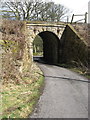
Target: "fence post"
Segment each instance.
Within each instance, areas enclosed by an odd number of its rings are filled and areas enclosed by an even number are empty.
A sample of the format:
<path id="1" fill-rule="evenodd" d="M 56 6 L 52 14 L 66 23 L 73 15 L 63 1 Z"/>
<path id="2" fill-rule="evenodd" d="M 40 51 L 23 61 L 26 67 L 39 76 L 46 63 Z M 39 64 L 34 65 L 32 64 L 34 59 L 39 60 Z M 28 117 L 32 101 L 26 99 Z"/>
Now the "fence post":
<path id="1" fill-rule="evenodd" d="M 74 18 L 74 14 L 72 15 L 71 24 L 72 24 Z"/>
<path id="2" fill-rule="evenodd" d="M 85 23 L 87 23 L 87 15 L 88 13 L 86 11 L 85 16 Z"/>

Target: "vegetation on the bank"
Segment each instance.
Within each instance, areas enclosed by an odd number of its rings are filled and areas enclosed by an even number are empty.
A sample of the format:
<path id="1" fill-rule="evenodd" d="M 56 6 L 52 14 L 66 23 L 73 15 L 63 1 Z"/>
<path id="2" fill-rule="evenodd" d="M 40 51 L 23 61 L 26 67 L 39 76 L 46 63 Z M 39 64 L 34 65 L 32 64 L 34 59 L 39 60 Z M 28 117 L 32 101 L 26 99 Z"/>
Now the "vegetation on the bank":
<path id="1" fill-rule="evenodd" d="M 2 77 L 3 79 L 2 84 L 6 84 L 11 83 L 18 84 L 22 83 L 22 77 L 21 73 L 19 69 L 21 65 L 21 63 L 23 59 L 24 52 L 25 46 L 25 42 L 24 27 L 24 22 L 20 21 L 15 21 L 9 20 L 11 21 L 5 20 L 3 20 L 3 22 L 1 26 L 0 27 L 0 32 L 2 35 L 2 40 L 0 40 L 0 46 L 2 47 L 1 52 L 2 50 L 2 73 L 3 71 Z"/>
<path id="2" fill-rule="evenodd" d="M 80 64 L 78 64 L 78 66 L 74 64 L 58 64 L 58 66 L 62 67 L 67 68 L 75 72 L 79 73 L 79 74 L 84 76 L 88 79 L 90 79 L 90 73 L 88 68 L 84 66 L 80 66 Z"/>
<path id="3" fill-rule="evenodd" d="M 19 84 L 21 85 L 8 84 L 8 86 L 3 86 L 3 89 L 1 93 L 3 97 L 2 98 L 2 118 L 27 118 L 32 112 L 36 103 L 40 96 L 41 92 L 41 86 L 45 85 L 44 84 L 43 78 L 42 76 L 38 76 L 37 78 L 32 80 L 32 79 L 27 77 L 22 79 L 29 82 L 32 81 L 32 83 L 28 84 Z"/>
<path id="4" fill-rule="evenodd" d="M 79 68 L 71 68 L 69 69 L 80 74 L 81 75 L 85 76 L 86 78 L 90 80 L 90 73 L 88 73 Z"/>
<path id="5" fill-rule="evenodd" d="M 28 51 L 29 51 L 27 47 L 28 45 L 28 41 L 26 41 L 25 36 L 25 26 L 23 21 L 17 21 L 7 20 L 3 20 L 2 26 L 1 24 L 0 27 L 0 34 L 2 34 L 2 40 L 0 40 L 0 47 L 2 47 L 0 54 L 2 57 L 2 71 L 0 74 L 2 76 L 3 80 L 1 81 L 2 83 L 2 89 L 0 90 L 0 94 L 2 98 L 2 103 L 0 103 L 1 104 L 2 104 L 0 109 L 2 113 L 0 117 L 1 118 L 26 118 L 33 110 L 37 100 L 38 100 L 41 93 L 41 88 L 43 85 L 44 81 L 43 77 L 39 74 L 37 73 L 42 73 L 40 69 L 38 68 L 36 64 L 32 62 Z"/>

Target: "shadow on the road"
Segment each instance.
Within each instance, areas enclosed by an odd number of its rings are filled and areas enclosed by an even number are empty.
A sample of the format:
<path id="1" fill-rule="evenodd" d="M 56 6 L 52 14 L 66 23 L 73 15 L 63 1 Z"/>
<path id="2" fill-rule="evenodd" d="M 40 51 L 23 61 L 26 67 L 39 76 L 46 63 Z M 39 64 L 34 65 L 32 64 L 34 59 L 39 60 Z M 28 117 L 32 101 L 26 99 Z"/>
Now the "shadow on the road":
<path id="1" fill-rule="evenodd" d="M 42 56 L 34 56 L 33 59 L 35 62 L 42 64 L 50 65 L 54 65 L 56 64 L 52 64 L 48 62 L 46 62 Z M 41 74 L 42 76 L 52 78 L 60 78 L 66 80 L 71 80 L 85 82 L 90 83 L 90 81 L 86 80 L 88 81 L 81 79 L 82 80 L 78 79 L 71 78 L 60 76 L 45 76 Z M 39 72 L 38 74 L 40 74 Z"/>
<path id="2" fill-rule="evenodd" d="M 52 78 L 57 78 L 67 80 L 72 80 L 77 81 L 90 83 L 90 81 L 89 80 L 79 79 L 72 78 L 60 76 L 47 76 L 37 72 L 39 74 L 45 77 Z"/>

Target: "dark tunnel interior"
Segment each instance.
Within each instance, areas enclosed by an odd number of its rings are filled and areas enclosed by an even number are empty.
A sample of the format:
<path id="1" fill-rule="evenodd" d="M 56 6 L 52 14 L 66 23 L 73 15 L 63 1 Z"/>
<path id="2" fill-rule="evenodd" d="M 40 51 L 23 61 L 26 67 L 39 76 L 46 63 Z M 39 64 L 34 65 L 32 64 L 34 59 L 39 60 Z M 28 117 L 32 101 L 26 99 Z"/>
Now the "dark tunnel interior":
<path id="1" fill-rule="evenodd" d="M 59 54 L 59 50 L 60 40 L 59 39 L 53 32 L 45 31 L 46 32 L 42 32 L 38 34 L 42 39 L 43 41 L 43 60 L 48 63 L 51 64 L 55 64 L 59 62 L 59 57 L 58 59 Z"/>

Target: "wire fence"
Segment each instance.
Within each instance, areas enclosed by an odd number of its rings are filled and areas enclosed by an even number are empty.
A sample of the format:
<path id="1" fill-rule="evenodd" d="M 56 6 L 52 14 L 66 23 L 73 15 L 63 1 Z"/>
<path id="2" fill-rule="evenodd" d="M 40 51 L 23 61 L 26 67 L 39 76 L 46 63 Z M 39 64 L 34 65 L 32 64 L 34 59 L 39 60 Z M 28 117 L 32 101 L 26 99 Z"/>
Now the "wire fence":
<path id="1" fill-rule="evenodd" d="M 12 14 L 14 13 L 18 13 L 16 12 L 4 10 L 0 10 L 0 17 L 10 19 L 14 19 L 12 18 L 17 19 L 18 19 L 19 16 L 18 15 L 16 16 Z"/>

